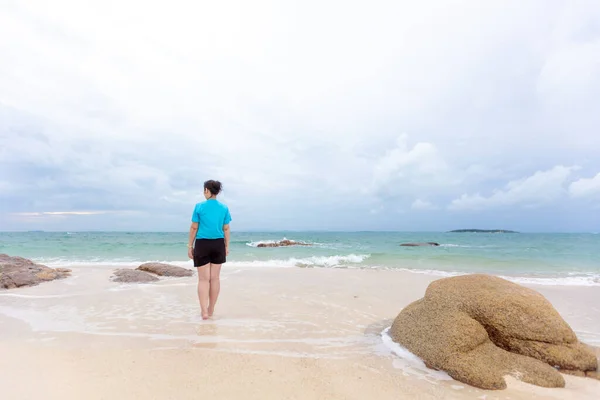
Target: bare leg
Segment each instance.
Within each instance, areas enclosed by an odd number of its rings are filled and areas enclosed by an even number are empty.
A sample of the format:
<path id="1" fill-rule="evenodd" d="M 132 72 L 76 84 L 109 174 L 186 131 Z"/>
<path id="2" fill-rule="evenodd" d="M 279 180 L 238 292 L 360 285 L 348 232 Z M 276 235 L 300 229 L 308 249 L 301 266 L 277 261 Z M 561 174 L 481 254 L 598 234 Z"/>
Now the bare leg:
<path id="1" fill-rule="evenodd" d="M 221 264 L 210 264 L 210 291 L 209 289 L 210 297 L 209 295 L 210 300 L 208 310 L 208 315 L 211 316 L 213 315 L 215 307 L 220 291 L 220 276 Z"/>
<path id="2" fill-rule="evenodd" d="M 203 319 L 208 319 L 209 315 L 208 310 L 209 299 L 210 281 L 210 263 L 205 265 L 197 268 L 198 276 L 198 286 L 197 290 Z"/>

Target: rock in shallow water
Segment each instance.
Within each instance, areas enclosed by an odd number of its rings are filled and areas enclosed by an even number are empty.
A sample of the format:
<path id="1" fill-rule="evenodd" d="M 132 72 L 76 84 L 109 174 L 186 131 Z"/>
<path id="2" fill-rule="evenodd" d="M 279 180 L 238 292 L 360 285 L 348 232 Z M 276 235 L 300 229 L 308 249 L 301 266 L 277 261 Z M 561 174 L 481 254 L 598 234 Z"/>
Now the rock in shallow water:
<path id="1" fill-rule="evenodd" d="M 417 242 L 415 243 L 404 243 L 400 244 L 400 246 L 409 247 L 429 246 L 440 246 L 440 244 L 436 242 Z"/>
<path id="2" fill-rule="evenodd" d="M 136 268 L 137 270 L 152 273 L 161 276 L 175 277 L 179 277 L 192 276 L 193 272 L 189 269 L 162 263 L 145 263 Z"/>
<path id="3" fill-rule="evenodd" d="M 137 270 L 125 269 L 119 269 L 114 271 L 112 278 L 112 282 L 127 283 L 145 283 L 154 282 L 159 280 L 158 278 L 146 272 Z"/>
<path id="4" fill-rule="evenodd" d="M 256 246 L 260 248 L 271 247 L 276 247 L 297 246 L 310 246 L 310 244 L 302 242 L 293 241 L 291 240 L 285 239 L 277 242 L 261 243 L 260 243 Z"/>
<path id="5" fill-rule="evenodd" d="M 0 289 L 9 289 L 26 286 L 33 286 L 42 282 L 60 279 L 70 276 L 71 270 L 63 268 L 53 269 L 43 265 L 34 263 L 30 260 L 20 257 L 12 257 L 5 254 L 0 254 Z"/>
<path id="6" fill-rule="evenodd" d="M 598 362 L 591 349 L 578 341 L 573 331 L 548 301 L 538 292 L 497 277 L 477 274 L 442 279 L 432 282 L 426 290 L 425 297 L 409 305 L 397 317 L 389 332 L 394 340 L 424 360 L 428 367 L 445 371 L 455 379 L 485 389 L 502 389 L 506 387 L 503 375 L 512 375 L 526 382 L 546 387 L 564 387 L 564 379 L 554 366 L 583 375 L 574 371 L 582 371 L 584 375 L 593 376 L 598 367 Z"/>

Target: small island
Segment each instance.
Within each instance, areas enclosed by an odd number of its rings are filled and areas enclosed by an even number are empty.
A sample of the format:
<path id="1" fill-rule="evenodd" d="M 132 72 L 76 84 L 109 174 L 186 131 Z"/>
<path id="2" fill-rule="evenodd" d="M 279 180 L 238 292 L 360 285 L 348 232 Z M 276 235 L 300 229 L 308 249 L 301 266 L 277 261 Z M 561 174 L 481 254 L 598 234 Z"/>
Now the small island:
<path id="1" fill-rule="evenodd" d="M 517 233 L 519 232 L 509 230 L 497 229 L 490 230 L 480 229 L 459 229 L 457 230 L 453 230 L 448 232 L 451 233 Z"/>

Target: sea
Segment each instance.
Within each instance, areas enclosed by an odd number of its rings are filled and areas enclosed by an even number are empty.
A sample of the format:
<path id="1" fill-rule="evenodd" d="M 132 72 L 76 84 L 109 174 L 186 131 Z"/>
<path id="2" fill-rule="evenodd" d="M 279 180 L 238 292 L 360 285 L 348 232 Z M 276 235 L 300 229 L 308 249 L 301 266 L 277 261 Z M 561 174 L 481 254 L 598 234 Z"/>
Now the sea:
<path id="1" fill-rule="evenodd" d="M 472 273 L 487 273 L 506 277 L 516 282 L 549 285 L 600 286 L 600 235 L 592 233 L 513 233 L 379 232 L 232 232 L 227 267 L 328 268 L 394 269 L 443 277 Z M 187 258 L 187 232 L 22 232 L 16 233 L 2 232 L 0 236 L 0 253 L 24 257 L 52 267 L 134 267 L 144 262 L 155 261 L 164 262 L 192 268 L 192 261 Z M 263 248 L 257 245 L 284 239 L 304 242 L 310 246 Z M 438 242 L 440 246 L 404 247 L 399 244 L 411 242 Z"/>

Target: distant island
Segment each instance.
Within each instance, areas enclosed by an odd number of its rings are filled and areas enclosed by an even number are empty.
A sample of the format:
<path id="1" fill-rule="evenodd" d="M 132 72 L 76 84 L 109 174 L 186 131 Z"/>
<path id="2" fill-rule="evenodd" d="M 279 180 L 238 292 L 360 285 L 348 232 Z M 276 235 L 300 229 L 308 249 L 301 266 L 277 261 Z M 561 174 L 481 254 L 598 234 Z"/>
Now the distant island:
<path id="1" fill-rule="evenodd" d="M 451 233 L 517 233 L 519 232 L 509 230 L 497 229 L 492 230 L 476 229 L 460 229 L 456 230 L 448 231 Z"/>

